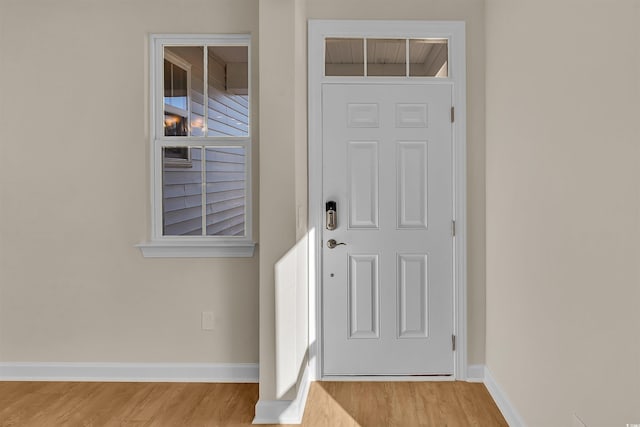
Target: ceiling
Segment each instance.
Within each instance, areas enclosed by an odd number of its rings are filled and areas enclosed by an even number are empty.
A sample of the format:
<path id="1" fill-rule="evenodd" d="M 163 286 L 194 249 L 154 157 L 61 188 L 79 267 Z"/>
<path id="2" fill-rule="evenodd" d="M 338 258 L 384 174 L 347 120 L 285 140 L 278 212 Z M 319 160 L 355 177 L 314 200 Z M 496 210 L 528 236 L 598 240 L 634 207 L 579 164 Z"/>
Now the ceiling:
<path id="1" fill-rule="evenodd" d="M 224 63 L 248 63 L 248 50 L 247 46 L 209 46 L 209 54 L 214 56 L 218 58 Z"/>

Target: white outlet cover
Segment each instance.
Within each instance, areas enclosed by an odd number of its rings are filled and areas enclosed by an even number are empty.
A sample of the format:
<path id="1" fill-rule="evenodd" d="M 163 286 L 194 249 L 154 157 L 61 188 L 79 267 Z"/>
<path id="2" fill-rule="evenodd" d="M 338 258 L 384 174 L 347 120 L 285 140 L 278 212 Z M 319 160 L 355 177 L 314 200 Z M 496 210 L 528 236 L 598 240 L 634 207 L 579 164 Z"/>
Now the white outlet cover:
<path id="1" fill-rule="evenodd" d="M 215 325 L 215 320 L 214 313 L 211 311 L 203 311 L 202 314 L 201 322 L 202 330 L 213 330 Z"/>

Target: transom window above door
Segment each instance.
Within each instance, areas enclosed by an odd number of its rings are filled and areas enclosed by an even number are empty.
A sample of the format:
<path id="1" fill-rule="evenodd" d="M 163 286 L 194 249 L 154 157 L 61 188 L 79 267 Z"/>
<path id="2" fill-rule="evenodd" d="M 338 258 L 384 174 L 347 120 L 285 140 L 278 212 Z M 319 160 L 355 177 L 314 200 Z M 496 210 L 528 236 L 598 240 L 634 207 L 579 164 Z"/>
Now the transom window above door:
<path id="1" fill-rule="evenodd" d="M 329 37 L 325 39 L 325 76 L 380 77 L 420 77 L 443 78 L 448 78 L 448 38 L 363 38 Z"/>

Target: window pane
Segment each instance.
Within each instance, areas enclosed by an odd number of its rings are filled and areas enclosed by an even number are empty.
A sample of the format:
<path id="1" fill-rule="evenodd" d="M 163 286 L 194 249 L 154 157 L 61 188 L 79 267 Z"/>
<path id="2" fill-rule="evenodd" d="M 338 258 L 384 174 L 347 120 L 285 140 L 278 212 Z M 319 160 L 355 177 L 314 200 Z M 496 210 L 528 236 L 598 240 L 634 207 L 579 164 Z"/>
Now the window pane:
<path id="1" fill-rule="evenodd" d="M 163 235 L 169 236 L 202 235 L 202 190 L 201 147 L 164 147 L 163 155 Z"/>
<path id="2" fill-rule="evenodd" d="M 208 136 L 247 136 L 249 132 L 249 96 L 248 50 L 248 46 L 209 46 L 208 51 Z"/>
<path id="3" fill-rule="evenodd" d="M 412 39 L 409 43 L 410 65 L 410 76 L 437 77 L 448 77 L 448 39 Z"/>
<path id="4" fill-rule="evenodd" d="M 364 76 L 364 43 L 363 39 L 344 38 L 327 38 L 325 44 L 325 76 Z"/>
<path id="5" fill-rule="evenodd" d="M 244 147 L 206 147 L 206 169 L 207 207 L 206 211 L 207 219 L 207 235 L 226 236 L 245 236 L 245 198 L 246 192 L 245 171 L 246 159 Z"/>
<path id="6" fill-rule="evenodd" d="M 203 135 L 203 105 L 204 81 L 203 76 L 204 62 L 202 46 L 173 46 L 164 48 L 164 121 L 165 136 L 198 136 Z"/>
<path id="7" fill-rule="evenodd" d="M 406 39 L 367 39 L 367 76 L 406 76 Z"/>
<path id="8" fill-rule="evenodd" d="M 176 114 L 165 111 L 164 116 L 164 126 L 165 136 L 187 136 L 188 132 L 188 124 L 186 115 L 180 113 Z"/>
<path id="9" fill-rule="evenodd" d="M 187 110 L 187 74 L 186 70 L 165 59 L 164 64 L 164 90 L 165 104 L 170 105 L 183 110 Z"/>

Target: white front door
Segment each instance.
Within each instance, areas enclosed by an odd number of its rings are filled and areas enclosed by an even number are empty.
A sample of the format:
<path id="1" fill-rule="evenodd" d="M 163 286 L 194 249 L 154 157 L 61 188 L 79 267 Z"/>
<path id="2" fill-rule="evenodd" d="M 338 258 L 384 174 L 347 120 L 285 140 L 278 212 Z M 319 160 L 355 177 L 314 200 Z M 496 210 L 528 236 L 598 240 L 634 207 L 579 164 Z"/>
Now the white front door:
<path id="1" fill-rule="evenodd" d="M 323 226 L 322 245 L 323 375 L 451 375 L 455 371 L 452 341 L 454 318 L 453 280 L 454 262 L 453 238 L 452 129 L 451 118 L 452 86 L 448 84 L 324 84 L 322 91 L 323 202 L 335 202 L 337 219 L 335 231 Z M 345 244 L 328 248 L 329 239 Z"/>

